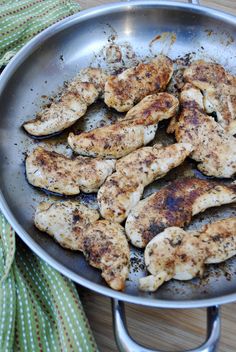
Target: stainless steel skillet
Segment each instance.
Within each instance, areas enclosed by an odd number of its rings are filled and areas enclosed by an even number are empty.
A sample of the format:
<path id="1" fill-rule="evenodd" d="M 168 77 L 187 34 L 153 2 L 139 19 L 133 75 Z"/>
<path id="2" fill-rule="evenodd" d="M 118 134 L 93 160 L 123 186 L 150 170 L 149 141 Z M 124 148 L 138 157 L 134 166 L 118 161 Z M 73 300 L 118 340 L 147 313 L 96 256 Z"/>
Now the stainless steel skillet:
<path id="1" fill-rule="evenodd" d="M 95 66 L 99 64 L 104 65 L 104 48 L 112 41 L 124 47 L 129 44 L 140 57 L 151 56 L 161 50 L 173 58 L 187 56 L 190 52 L 194 52 L 193 56 L 213 59 L 222 64 L 232 72 L 236 73 L 235 59 L 236 55 L 236 17 L 196 5 L 165 1 L 134 1 L 127 3 L 119 3 L 100 7 L 79 13 L 51 27 L 36 37 L 21 50 L 2 73 L 0 84 L 0 186 L 1 190 L 0 197 L 1 209 L 19 235 L 33 251 L 62 273 L 77 282 L 93 290 L 113 298 L 114 324 L 119 348 L 123 351 L 150 351 L 135 344 L 128 336 L 125 327 L 121 301 L 125 301 L 154 307 L 171 308 L 183 308 L 208 307 L 208 321 L 209 325 L 208 342 L 196 351 L 215 351 L 219 337 L 220 325 L 217 305 L 236 300 L 236 259 L 229 260 L 224 267 L 211 268 L 206 279 L 183 283 L 179 282 L 170 282 L 155 293 L 150 295 L 139 291 L 137 285 L 138 277 L 143 275 L 142 264 L 142 252 L 132 252 L 132 271 L 125 292 L 116 292 L 108 288 L 102 281 L 98 272 L 87 265 L 82 255 L 64 250 L 49 238 L 36 231 L 32 221 L 35 205 L 46 196 L 43 193 L 32 188 L 26 183 L 24 175 L 24 152 L 33 148 L 38 143 L 25 134 L 20 127 L 24 120 L 31 117 L 38 110 L 45 95 L 51 95 L 66 80 L 74 76 L 78 70 L 91 64 Z M 194 226 L 201 226 L 203 222 L 235 214 L 235 207 L 223 207 L 205 213 L 194 220 Z M 93 106 L 88 113 L 86 120 L 80 127 L 86 128 L 90 125 L 97 125 L 106 118 L 109 120 L 110 112 L 101 107 L 100 112 Z M 150 187 L 147 192 L 157 189 L 170 179 L 177 177 L 187 171 L 188 169 L 182 168 Z M 165 42 L 152 40 L 165 32 Z M 90 197 L 83 197 L 84 201 L 94 202 Z M 63 143 L 63 137 L 54 143 Z M 172 41 L 172 33 L 177 38 Z"/>

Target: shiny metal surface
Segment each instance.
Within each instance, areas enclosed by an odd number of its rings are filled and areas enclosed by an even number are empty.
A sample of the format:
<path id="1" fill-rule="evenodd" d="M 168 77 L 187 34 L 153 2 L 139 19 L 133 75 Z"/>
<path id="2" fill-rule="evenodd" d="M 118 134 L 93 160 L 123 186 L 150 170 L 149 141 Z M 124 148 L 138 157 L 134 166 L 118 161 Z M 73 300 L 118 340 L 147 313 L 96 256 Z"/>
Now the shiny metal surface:
<path id="1" fill-rule="evenodd" d="M 116 342 L 120 352 L 162 352 L 157 349 L 149 349 L 136 343 L 129 334 L 127 327 L 124 303 L 115 299 L 112 300 L 113 322 L 113 326 Z M 189 350 L 185 352 L 216 352 L 218 345 L 220 337 L 221 326 L 219 306 L 207 307 L 207 332 L 206 341 L 200 346 L 195 349 Z M 158 332 L 157 335 L 157 345 L 158 343 Z"/>
<path id="2" fill-rule="evenodd" d="M 189 3 L 197 5 L 201 5 L 200 4 L 199 0 L 188 0 Z"/>
<path id="3" fill-rule="evenodd" d="M 235 74 L 236 32 L 236 22 L 235 17 L 213 10 L 189 4 L 151 0 L 112 4 L 79 13 L 49 28 L 30 41 L 9 64 L 1 76 L 0 89 L 0 186 L 1 190 L 0 197 L 1 209 L 22 239 L 42 258 L 71 279 L 91 289 L 114 298 L 139 304 L 160 307 L 193 307 L 208 306 L 232 301 L 236 299 L 236 259 L 230 259 L 226 265 L 209 269 L 211 274 L 201 282 L 197 279 L 190 282 L 171 281 L 155 293 L 151 294 L 140 292 L 137 286 L 138 278 L 144 274 L 143 270 L 137 270 L 133 264 L 125 292 L 116 292 L 108 288 L 96 270 L 88 266 L 82 255 L 63 249 L 50 238 L 35 229 L 32 220 L 35 207 L 41 199 L 45 199 L 45 194 L 27 184 L 24 173 L 24 153 L 34 148 L 39 142 L 26 135 L 21 127 L 22 122 L 32 117 L 49 95 L 53 94 L 67 80 L 73 77 L 82 67 L 99 65 L 105 66 L 104 55 L 106 46 L 113 42 L 126 48 L 130 45 L 137 55 L 138 59 L 152 56 L 161 51 L 173 58 L 194 52 L 193 56 L 215 59 Z M 85 119 L 78 124 L 76 128 L 86 129 L 110 120 L 113 113 L 100 104 L 100 109 L 95 106 L 90 108 Z M 192 225 L 198 227 L 210 220 L 235 214 L 235 207 L 223 207 L 205 213 L 195 218 Z M 180 173 L 189 172 L 188 166 L 185 165 L 145 190 L 147 194 L 165 184 L 167 180 L 175 178 Z M 65 139 L 65 135 L 44 143 L 69 152 L 63 146 Z M 152 41 L 156 36 L 163 32 L 174 33 L 177 39 L 171 43 L 170 34 L 165 41 Z M 132 263 L 137 259 L 142 267 L 142 252 L 133 250 Z M 162 129 L 156 138 L 167 141 Z M 92 197 L 84 196 L 82 200 L 93 202 Z"/>

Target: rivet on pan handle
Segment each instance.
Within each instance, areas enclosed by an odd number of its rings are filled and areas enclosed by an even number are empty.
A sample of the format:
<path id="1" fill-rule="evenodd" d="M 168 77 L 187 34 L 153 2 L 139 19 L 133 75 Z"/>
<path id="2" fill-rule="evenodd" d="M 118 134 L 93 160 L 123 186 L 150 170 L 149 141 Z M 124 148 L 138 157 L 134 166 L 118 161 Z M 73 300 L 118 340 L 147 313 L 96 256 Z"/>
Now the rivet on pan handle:
<path id="1" fill-rule="evenodd" d="M 125 313 L 124 303 L 116 299 L 112 299 L 113 325 L 116 342 L 120 352 L 162 352 L 160 351 L 146 348 L 136 343 L 129 334 L 127 327 Z M 220 319 L 220 312 L 218 306 L 213 306 L 208 308 L 207 309 L 207 334 L 206 341 L 202 345 L 195 349 L 189 350 L 185 352 L 216 352 L 220 337 L 220 328 L 221 324 Z"/>

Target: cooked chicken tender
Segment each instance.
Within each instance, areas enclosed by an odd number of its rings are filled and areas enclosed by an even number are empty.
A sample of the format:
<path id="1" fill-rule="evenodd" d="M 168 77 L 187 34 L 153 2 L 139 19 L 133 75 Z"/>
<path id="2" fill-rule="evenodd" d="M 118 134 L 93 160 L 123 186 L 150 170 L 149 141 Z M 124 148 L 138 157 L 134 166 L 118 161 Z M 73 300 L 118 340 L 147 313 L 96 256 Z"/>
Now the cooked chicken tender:
<path id="1" fill-rule="evenodd" d="M 37 207 L 34 219 L 35 226 L 41 231 L 45 232 L 51 236 L 63 247 L 73 250 L 83 251 L 83 232 L 87 230 L 88 225 L 98 220 L 100 216 L 98 211 L 80 203 L 79 201 L 69 201 L 45 202 L 41 202 Z"/>
<path id="2" fill-rule="evenodd" d="M 137 205 L 129 214 L 125 225 L 126 233 L 132 244 L 137 247 L 141 248 L 145 247 L 150 240 L 165 229 L 172 226 L 182 227 L 190 223 L 192 216 L 204 211 L 208 208 L 232 203 L 236 201 L 236 184 L 228 185 L 195 178 L 184 178 L 172 182 L 158 192 L 153 193 L 152 195 L 141 201 Z"/>
<path id="3" fill-rule="evenodd" d="M 102 276 L 111 288 L 118 290 L 123 290 L 125 287 L 125 282 L 128 277 L 129 271 L 130 253 L 128 244 L 123 227 L 121 225 L 105 220 L 99 220 L 90 225 L 84 234 L 84 253 L 90 265 L 101 270 L 102 270 Z"/>
<path id="4" fill-rule="evenodd" d="M 225 261 L 236 254 L 236 217 L 225 219 L 206 225 L 198 232 L 187 232 L 177 227 L 172 227 L 168 228 L 163 232 L 157 235 L 147 246 L 145 250 L 145 263 L 151 275 L 140 279 L 140 289 L 146 291 L 154 291 L 160 287 L 163 283 L 173 278 L 179 280 L 190 280 L 197 276 L 201 276 L 204 270 L 206 264 L 219 263 Z"/>
<path id="5" fill-rule="evenodd" d="M 124 112 L 129 111 L 132 107 L 144 98 L 145 96 L 165 90 L 166 87 L 170 80 L 173 73 L 173 61 L 164 55 L 160 55 L 147 63 L 141 63 L 137 66 L 126 70 L 117 76 L 113 76 L 108 78 L 105 85 L 105 103 L 110 107 L 114 107 L 117 111 Z"/>
<path id="6" fill-rule="evenodd" d="M 152 275 L 140 279 L 140 289 L 146 291 L 154 291 L 164 283 L 181 274 L 181 280 L 189 280 L 203 272 L 204 260 L 204 256 L 205 252 L 199 244 L 198 239 L 194 237 L 194 233 L 190 233 L 186 236 L 187 233 L 182 229 L 178 227 L 170 227 L 152 239 L 147 246 L 145 250 L 145 264 L 148 270 Z"/>
<path id="7" fill-rule="evenodd" d="M 79 73 L 77 77 L 81 82 L 88 82 L 94 84 L 95 88 L 98 90 L 100 98 L 104 97 L 105 83 L 108 77 L 106 71 L 100 68 L 99 68 L 87 67 L 89 68 L 82 69 Z"/>
<path id="8" fill-rule="evenodd" d="M 78 81 L 77 79 L 70 83 L 61 96 L 58 100 L 54 100 L 51 104 L 47 105 L 43 110 L 36 115 L 36 118 L 26 122 L 23 125 L 24 129 L 30 134 L 34 136 L 46 136 L 55 133 L 59 132 L 71 126 L 80 118 L 86 113 L 87 107 L 93 103 L 98 97 L 99 93 L 98 91 L 92 83 Z"/>
<path id="9" fill-rule="evenodd" d="M 119 158 L 130 153 L 134 150 L 147 144 L 154 139 L 157 128 L 157 124 L 150 124 L 146 125 L 146 121 L 143 119 L 138 119 L 140 120 L 123 121 L 107 126 L 101 127 L 88 132 L 84 132 L 78 135 L 70 133 L 68 137 L 68 143 L 74 152 L 81 155 L 94 157 L 98 156 L 108 158 Z"/>
<path id="10" fill-rule="evenodd" d="M 113 171 L 115 167 L 115 162 L 112 160 L 106 160 L 95 158 L 88 158 L 79 156 L 73 159 L 68 158 L 61 154 L 43 149 L 42 147 L 38 147 L 30 154 L 26 157 L 26 175 L 29 182 L 31 185 L 38 187 L 54 192 L 66 195 L 75 195 L 82 191 L 87 193 L 96 192 L 106 179 Z"/>
<path id="11" fill-rule="evenodd" d="M 115 123 L 111 125 L 98 128 L 88 132 L 84 132 L 78 135 L 70 133 L 68 138 L 68 142 L 71 148 L 78 154 L 90 156 L 97 156 L 111 158 L 119 158 L 126 155 L 140 147 L 147 144 L 154 139 L 157 128 L 158 122 L 162 120 L 167 119 L 173 116 L 177 113 L 179 104 L 177 99 L 173 96 L 167 93 L 162 93 L 150 96 L 145 98 L 138 104 L 134 108 L 129 111 L 124 120 Z"/>
<path id="12" fill-rule="evenodd" d="M 218 221 L 214 223 L 206 225 L 200 230 L 199 235 L 203 245 L 206 250 L 207 257 L 205 258 L 204 263 L 208 264 L 221 263 L 235 255 L 236 255 L 236 217 L 232 217 L 224 220 Z"/>
<path id="13" fill-rule="evenodd" d="M 170 94 L 165 92 L 161 92 L 163 93 L 154 94 L 147 96 L 131 109 L 127 113 L 124 118 L 126 120 L 132 120 L 138 118 L 146 118 L 146 119 L 154 122 L 158 122 L 176 115 L 178 111 L 179 106 L 179 102 L 177 98 Z"/>
<path id="14" fill-rule="evenodd" d="M 192 146 L 189 144 L 183 144 L 175 144 L 165 147 L 159 145 L 152 147 L 144 147 L 133 152 L 117 161 L 116 166 L 116 172 L 109 177 L 107 179 L 98 192 L 98 201 L 101 214 L 105 219 L 109 219 L 118 222 L 122 222 L 128 215 L 130 211 L 134 208 L 141 198 L 145 187 L 153 181 L 166 175 L 171 169 L 180 165 L 192 150 Z"/>
<path id="15" fill-rule="evenodd" d="M 231 178 L 236 172 L 236 139 L 225 131 L 214 119 L 214 118 L 205 114 L 203 110 L 202 95 L 199 89 L 195 88 L 189 84 L 186 84 L 183 89 L 180 100 L 182 108 L 182 110 L 177 122 L 171 126 L 171 130 L 175 132 L 175 137 L 178 142 L 191 143 L 195 149 L 190 156 L 199 163 L 197 166 L 200 171 L 209 176 Z"/>
<path id="16" fill-rule="evenodd" d="M 233 135 L 236 133 L 236 77 L 230 74 L 220 65 L 215 63 L 199 60 L 193 63 L 184 71 L 184 79 L 203 91 L 204 97 L 204 106 L 208 114 L 209 113 L 216 112 L 217 116 L 217 120 L 227 132 Z"/>

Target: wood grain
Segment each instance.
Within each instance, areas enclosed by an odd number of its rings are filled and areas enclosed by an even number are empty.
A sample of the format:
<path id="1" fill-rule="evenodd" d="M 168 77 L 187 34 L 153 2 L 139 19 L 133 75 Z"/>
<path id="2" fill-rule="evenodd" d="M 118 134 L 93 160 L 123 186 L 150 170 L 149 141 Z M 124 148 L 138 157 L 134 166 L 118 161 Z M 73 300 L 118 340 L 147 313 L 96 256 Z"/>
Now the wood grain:
<path id="1" fill-rule="evenodd" d="M 145 344 L 148 348 L 176 351 L 184 350 L 196 347 L 203 342 L 205 335 L 206 312 L 205 309 L 184 310 L 164 309 L 157 309 L 145 308 L 140 306 L 127 304 L 126 309 L 128 324 L 131 335 L 140 343 Z M 81 287 L 78 288 L 88 318 L 93 331 L 100 351 L 103 352 L 118 352 L 114 339 L 112 328 L 112 319 L 110 302 L 109 298 L 99 295 Z M 236 324 L 236 303 L 222 306 L 222 335 L 220 345 L 219 352 L 236 352 L 236 336 L 235 332 Z M 216 8 L 236 15 L 236 0 L 213 0 L 209 1 L 201 0 L 201 4 L 207 6 Z M 98 0 L 80 0 L 78 1 L 83 9 L 102 4 L 115 2 L 116 1 Z"/>

